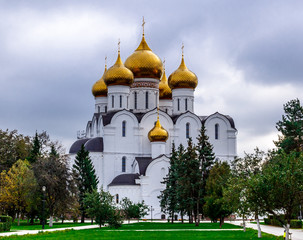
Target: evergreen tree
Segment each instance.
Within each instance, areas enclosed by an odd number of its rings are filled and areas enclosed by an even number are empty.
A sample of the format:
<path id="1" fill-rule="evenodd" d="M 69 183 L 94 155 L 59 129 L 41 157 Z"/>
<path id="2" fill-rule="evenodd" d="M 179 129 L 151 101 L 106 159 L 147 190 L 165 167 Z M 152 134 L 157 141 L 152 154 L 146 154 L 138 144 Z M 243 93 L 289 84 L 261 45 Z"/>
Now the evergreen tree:
<path id="1" fill-rule="evenodd" d="M 199 217 L 200 212 L 202 211 L 202 217 L 203 215 L 203 210 L 202 206 L 206 203 L 205 202 L 204 198 L 206 194 L 206 182 L 210 172 L 210 170 L 214 163 L 215 155 L 213 152 L 213 146 L 209 143 L 209 138 L 206 134 L 205 124 L 202 124 L 199 135 L 197 138 L 198 142 L 196 148 L 197 152 L 197 156 L 199 163 L 199 168 L 196 170 L 199 170 L 199 174 L 197 182 L 196 205 L 196 216 L 198 216 L 196 223 L 196 227 L 197 225 L 198 227 L 200 218 Z"/>
<path id="2" fill-rule="evenodd" d="M 26 159 L 31 163 L 32 163 L 36 162 L 41 155 L 41 151 L 42 145 L 39 138 L 37 131 L 35 135 L 35 136 L 32 142 L 32 145 L 29 157 Z"/>
<path id="3" fill-rule="evenodd" d="M 79 193 L 79 197 L 81 216 L 81 220 L 82 224 L 84 222 L 85 214 L 84 198 L 86 193 L 91 193 L 95 190 L 97 189 L 98 181 L 98 179 L 95 173 L 95 170 L 91 160 L 89 156 L 89 152 L 85 149 L 83 144 L 81 148 L 77 154 L 73 167 L 75 174 L 75 179 L 78 187 Z"/>
<path id="4" fill-rule="evenodd" d="M 197 217 L 195 215 L 196 203 L 197 185 L 199 182 L 199 163 L 197 159 L 197 154 L 191 138 L 189 138 L 188 143 L 187 149 L 183 155 L 181 163 L 182 175 L 181 173 L 180 180 L 181 181 L 183 188 L 183 192 L 185 200 L 185 206 L 187 214 L 189 218 L 189 222 L 192 223 L 193 221 L 193 216 Z"/>
<path id="5" fill-rule="evenodd" d="M 168 174 L 164 179 L 163 184 L 165 184 L 166 188 L 162 191 L 160 197 L 159 195 L 160 201 L 161 210 L 168 213 L 171 218 L 173 224 L 174 220 L 174 216 L 177 211 L 177 203 L 178 205 L 177 198 L 177 182 L 178 178 L 177 163 L 177 153 L 175 148 L 175 144 L 173 142 L 172 147 L 172 153 L 170 159 L 170 166 Z"/>
<path id="6" fill-rule="evenodd" d="M 284 109 L 285 115 L 282 115 L 282 121 L 277 122 L 276 126 L 277 130 L 281 132 L 283 136 L 279 136 L 279 140 L 275 142 L 276 146 L 281 149 L 282 149 L 287 153 L 294 151 L 299 152 L 303 150 L 303 108 L 300 104 L 299 99 L 295 99 L 288 102 L 284 105 Z"/>

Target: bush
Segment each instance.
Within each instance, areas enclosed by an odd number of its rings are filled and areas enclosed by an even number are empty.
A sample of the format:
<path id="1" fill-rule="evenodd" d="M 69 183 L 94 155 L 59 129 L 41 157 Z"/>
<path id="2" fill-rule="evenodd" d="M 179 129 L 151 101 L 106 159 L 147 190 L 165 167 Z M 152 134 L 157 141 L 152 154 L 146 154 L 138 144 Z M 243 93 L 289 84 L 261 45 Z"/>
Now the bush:
<path id="1" fill-rule="evenodd" d="M 270 225 L 271 223 L 271 219 L 267 218 L 264 218 L 264 224 L 266 225 Z"/>
<path id="2" fill-rule="evenodd" d="M 0 216 L 0 232 L 9 231 L 10 231 L 10 230 L 12 223 L 12 217 L 8 216 Z"/>
<path id="3" fill-rule="evenodd" d="M 302 228 L 302 221 L 300 220 L 291 220 L 290 225 L 291 228 Z"/>

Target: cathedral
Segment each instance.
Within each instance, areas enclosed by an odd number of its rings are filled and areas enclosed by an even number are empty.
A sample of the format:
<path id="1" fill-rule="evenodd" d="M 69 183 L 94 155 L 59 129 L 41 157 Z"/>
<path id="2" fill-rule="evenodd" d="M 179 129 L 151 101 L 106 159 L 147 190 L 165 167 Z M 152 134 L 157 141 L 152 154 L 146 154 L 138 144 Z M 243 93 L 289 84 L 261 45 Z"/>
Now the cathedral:
<path id="1" fill-rule="evenodd" d="M 233 119 L 229 116 L 216 112 L 208 116 L 199 116 L 194 113 L 194 92 L 198 82 L 197 76 L 186 67 L 182 46 L 182 58 L 179 67 L 167 77 L 161 59 L 151 50 L 145 39 L 143 23 L 142 39 L 136 50 L 123 63 L 120 54 L 120 46 L 115 64 L 109 68 L 105 65 L 104 75 L 92 86 L 92 93 L 95 99 L 95 109 L 91 120 L 87 122 L 86 130 L 79 134 L 77 139 L 70 148 L 69 155 L 73 162 L 82 145 L 88 150 L 101 186 L 113 195 L 117 204 L 124 198 L 127 197 L 134 202 L 144 201 L 149 207 L 149 218 L 163 219 L 167 217 L 161 210 L 158 197 L 165 186 L 161 183 L 168 172 L 170 164 L 169 159 L 173 142 L 177 147 L 181 144 L 186 148 L 188 139 L 191 138 L 196 144 L 200 128 L 204 123 L 210 140 L 214 148 L 214 152 L 217 159 L 230 161 L 237 155 L 236 148 L 236 136 L 237 132 Z"/>

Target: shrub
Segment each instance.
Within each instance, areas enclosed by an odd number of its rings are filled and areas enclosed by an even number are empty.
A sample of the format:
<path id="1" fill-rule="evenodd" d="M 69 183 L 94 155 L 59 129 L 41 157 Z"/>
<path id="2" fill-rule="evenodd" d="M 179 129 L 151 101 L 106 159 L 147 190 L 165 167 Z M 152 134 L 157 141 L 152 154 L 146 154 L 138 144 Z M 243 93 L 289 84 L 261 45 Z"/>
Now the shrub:
<path id="1" fill-rule="evenodd" d="M 265 225 L 270 225 L 271 223 L 271 219 L 267 218 L 264 218 L 264 221 Z"/>
<path id="2" fill-rule="evenodd" d="M 302 221 L 300 220 L 291 220 L 290 225 L 291 228 L 302 228 Z"/>
<path id="3" fill-rule="evenodd" d="M 10 231 L 10 230 L 12 223 L 12 217 L 8 216 L 0 216 L 0 232 L 9 231 Z"/>

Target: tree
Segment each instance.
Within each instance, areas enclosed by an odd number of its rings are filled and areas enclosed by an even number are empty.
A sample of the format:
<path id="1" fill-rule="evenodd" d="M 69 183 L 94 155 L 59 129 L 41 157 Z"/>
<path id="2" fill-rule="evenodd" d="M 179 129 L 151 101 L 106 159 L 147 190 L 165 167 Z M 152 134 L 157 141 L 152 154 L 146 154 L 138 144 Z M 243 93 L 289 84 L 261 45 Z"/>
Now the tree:
<path id="1" fill-rule="evenodd" d="M 165 184 L 165 188 L 161 193 L 160 197 L 160 201 L 161 211 L 168 212 L 169 216 L 170 214 L 171 222 L 174 223 L 174 216 L 175 214 L 178 210 L 177 187 L 178 175 L 178 164 L 177 157 L 178 153 L 177 153 L 175 148 L 175 144 L 173 142 L 172 147 L 172 151 L 170 159 L 170 164 L 169 171 L 167 175 L 164 179 L 163 184 Z"/>
<path id="2" fill-rule="evenodd" d="M 33 194 L 36 190 L 37 186 L 33 171 L 29 167 L 28 161 L 18 160 L 11 168 L 7 173 L 5 170 L 1 173 L 1 181 L 0 200 L 1 204 L 6 208 L 13 208 L 17 214 L 18 222 L 18 227 L 20 222 L 20 214 L 25 212 L 28 207 L 29 207 L 33 200 Z"/>
<path id="3" fill-rule="evenodd" d="M 208 178 L 206 184 L 206 191 L 207 195 L 205 199 L 206 201 L 204 208 L 205 213 L 211 220 L 215 222 L 219 217 L 220 221 L 220 229 L 224 222 L 224 218 L 230 215 L 232 211 L 225 202 L 227 202 L 223 195 L 223 189 L 227 186 L 227 182 L 230 176 L 230 165 L 226 162 L 216 162 L 211 170 Z"/>
<path id="4" fill-rule="evenodd" d="M 197 138 L 198 142 L 196 148 L 197 153 L 197 157 L 199 164 L 197 180 L 197 185 L 196 190 L 197 188 L 196 199 L 196 216 L 198 216 L 196 219 L 196 226 L 198 226 L 200 221 L 199 215 L 200 213 L 203 209 L 202 208 L 205 203 L 206 189 L 206 182 L 209 176 L 210 170 L 214 163 L 215 156 L 213 152 L 213 146 L 209 143 L 209 138 L 206 134 L 205 124 L 202 124 L 199 135 Z"/>
<path id="5" fill-rule="evenodd" d="M 49 226 L 52 227 L 53 223 L 53 216 L 55 215 L 63 209 L 69 209 L 69 205 L 73 202 L 70 189 L 72 188 L 72 181 L 71 174 L 68 167 L 67 157 L 64 155 L 57 155 L 50 154 L 49 156 L 43 159 L 39 159 L 33 166 L 34 171 L 39 185 L 40 196 L 42 196 L 42 191 L 41 193 L 42 185 L 46 187 L 45 197 L 46 195 L 46 204 L 48 208 L 50 219 Z"/>
<path id="6" fill-rule="evenodd" d="M 96 222 L 98 223 L 100 227 L 106 223 L 107 223 L 111 226 L 117 228 L 121 226 L 122 222 L 120 213 L 116 208 L 113 203 L 113 197 L 110 193 L 105 191 L 104 191 L 102 187 L 99 194 L 95 188 L 91 193 L 87 192 L 83 200 L 85 206 L 86 212 L 91 218 L 95 218 Z"/>
<path id="7" fill-rule="evenodd" d="M 188 222 L 193 223 L 193 216 L 196 220 L 197 217 L 195 213 L 197 197 L 197 189 L 199 186 L 199 179 L 200 175 L 199 168 L 199 163 L 197 159 L 197 154 L 191 138 L 189 138 L 187 148 L 181 159 L 182 168 L 179 170 L 183 169 L 179 173 L 179 181 L 182 186 L 183 203 L 190 221 Z"/>
<path id="8" fill-rule="evenodd" d="M 298 152 L 303 151 L 303 108 L 300 104 L 299 99 L 295 99 L 288 102 L 284 105 L 284 109 L 285 115 L 282 115 L 282 119 L 276 125 L 277 130 L 281 132 L 282 136 L 279 136 L 279 140 L 275 142 L 276 146 L 280 149 L 282 149 L 287 153 L 294 151 Z"/>
<path id="9" fill-rule="evenodd" d="M 97 189 L 98 182 L 92 162 L 89 156 L 89 151 L 85 150 L 84 145 L 82 145 L 75 159 L 75 165 L 74 163 L 73 168 L 75 175 L 76 183 L 78 187 L 79 193 L 80 208 L 81 214 L 81 220 L 82 224 L 84 222 L 85 214 L 85 208 L 83 200 L 87 192 L 91 193 L 92 192 L 96 189 Z"/>
<path id="10" fill-rule="evenodd" d="M 264 193 L 257 192 L 256 183 L 262 171 L 262 166 L 264 159 L 265 153 L 256 148 L 253 154 L 247 154 L 246 152 L 244 158 L 236 158 L 232 163 L 232 174 L 228 182 L 228 186 L 224 190 L 224 196 L 228 199 L 229 205 L 233 207 L 233 211 L 238 213 L 243 219 L 243 227 L 245 232 L 245 222 L 244 220 L 247 214 L 248 215 L 254 214 L 258 225 L 258 237 L 261 238 L 261 230 L 259 220 L 259 215 L 264 213 L 262 207 L 263 203 L 260 195 Z"/>
<path id="11" fill-rule="evenodd" d="M 287 153 L 282 150 L 280 151 L 274 151 L 270 152 L 268 158 L 263 167 L 262 172 L 256 180 L 254 184 L 257 192 L 258 192 L 263 204 L 263 209 L 267 212 L 275 216 L 275 217 L 284 227 L 286 231 L 286 239 L 288 239 L 290 222 L 293 212 L 302 200 L 303 186 L 303 154 L 301 153 L 293 152 Z"/>
<path id="12" fill-rule="evenodd" d="M 144 204 L 144 201 L 137 203 L 133 203 L 130 199 L 126 198 L 123 198 L 121 202 L 121 206 L 125 217 L 129 222 L 131 218 L 137 218 L 138 220 L 146 215 L 147 213 L 148 206 Z"/>
<path id="13" fill-rule="evenodd" d="M 31 150 L 28 158 L 27 158 L 30 163 L 33 163 L 37 161 L 41 156 L 41 152 L 42 144 L 40 142 L 39 137 L 37 131 L 35 134 L 35 137 L 33 138 Z"/>
<path id="14" fill-rule="evenodd" d="M 13 130 L 13 131 L 6 130 L 4 131 L 0 129 L 0 172 L 3 170 L 7 170 L 7 171 L 11 168 L 14 163 L 20 159 L 24 159 L 28 156 L 30 149 L 30 138 L 27 136 L 23 136 L 22 134 L 18 134 L 17 130 Z"/>

